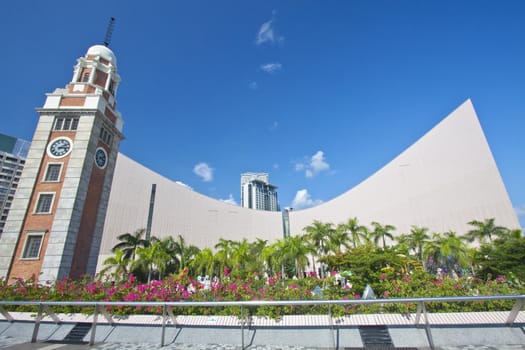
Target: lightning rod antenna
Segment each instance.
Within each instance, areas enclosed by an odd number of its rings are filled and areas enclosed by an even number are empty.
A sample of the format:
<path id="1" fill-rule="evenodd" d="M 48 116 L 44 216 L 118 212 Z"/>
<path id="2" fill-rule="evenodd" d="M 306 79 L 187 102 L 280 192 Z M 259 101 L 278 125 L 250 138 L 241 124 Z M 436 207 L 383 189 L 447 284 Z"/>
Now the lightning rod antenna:
<path id="1" fill-rule="evenodd" d="M 111 17 L 109 21 L 105 37 L 104 41 L 104 45 L 107 47 L 109 47 L 111 40 L 112 34 L 114 29 L 115 21 L 115 17 Z"/>

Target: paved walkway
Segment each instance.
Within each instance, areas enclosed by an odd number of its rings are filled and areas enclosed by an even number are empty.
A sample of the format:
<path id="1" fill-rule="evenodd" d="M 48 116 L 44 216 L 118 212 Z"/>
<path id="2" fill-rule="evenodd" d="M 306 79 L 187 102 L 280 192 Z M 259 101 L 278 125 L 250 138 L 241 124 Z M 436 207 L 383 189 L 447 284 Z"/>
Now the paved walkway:
<path id="1" fill-rule="evenodd" d="M 265 318 L 253 318 L 248 326 L 241 332 L 239 321 L 236 317 L 218 316 L 179 316 L 169 322 L 165 334 L 166 350 L 241 350 L 241 337 L 248 350 L 289 350 L 362 349 L 363 344 L 358 326 L 386 325 L 393 343 L 397 348 L 412 349 L 429 349 L 429 342 L 422 318 L 416 327 L 414 315 L 391 314 L 376 314 L 374 315 L 355 315 L 339 318 L 332 318 L 326 315 L 285 316 L 280 320 Z M 119 349 L 140 350 L 160 349 L 162 317 L 156 316 L 131 316 L 123 318 L 114 318 L 114 323 L 110 324 L 101 317 L 97 326 L 94 346 L 65 344 L 60 343 L 77 322 L 93 322 L 90 315 L 59 315 L 62 323 L 57 325 L 49 319 L 41 324 L 38 336 L 38 343 L 29 343 L 34 326 L 34 316 L 26 313 L 14 314 L 16 322 L 0 321 L 0 349 L 25 350 L 78 350 L 82 349 L 103 350 L 115 350 Z M 443 350 L 525 350 L 525 312 L 520 312 L 515 324 L 511 326 L 504 324 L 509 312 L 495 313 L 466 313 L 430 314 L 431 336 L 436 349 Z M 88 341 L 92 334 L 88 333 L 83 340 Z M 51 343 L 45 341 L 56 341 Z"/>
<path id="2" fill-rule="evenodd" d="M 241 350 L 240 347 L 232 345 L 210 344 L 171 344 L 161 348 L 158 344 L 146 343 L 109 343 L 97 344 L 93 346 L 83 345 L 44 343 L 46 342 L 32 343 L 22 342 L 14 338 L 0 336 L 0 349 L 19 350 L 113 350 L 151 350 L 155 349 L 172 350 Z M 525 345 L 466 345 L 462 346 L 443 346 L 435 348 L 441 350 L 525 350 Z M 320 348 L 299 347 L 289 346 L 260 346 L 250 346 L 246 348 L 249 350 L 320 350 Z"/>

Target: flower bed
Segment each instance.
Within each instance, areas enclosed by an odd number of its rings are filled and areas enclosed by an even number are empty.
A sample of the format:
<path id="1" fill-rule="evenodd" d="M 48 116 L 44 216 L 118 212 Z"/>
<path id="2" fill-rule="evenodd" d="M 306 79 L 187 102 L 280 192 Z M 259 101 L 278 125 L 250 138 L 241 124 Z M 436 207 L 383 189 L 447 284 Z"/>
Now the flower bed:
<path id="1" fill-rule="evenodd" d="M 337 284 L 333 276 L 322 280 L 313 276 L 297 279 L 259 278 L 255 273 L 244 279 L 227 276 L 206 284 L 193 278 L 184 271 L 180 274 L 161 280 L 155 280 L 148 284 L 138 283 L 132 274 L 124 282 L 95 281 L 87 277 L 81 280 L 64 279 L 53 283 L 39 284 L 18 279 L 14 284 L 0 283 L 0 300 L 65 301 L 231 301 L 264 300 L 321 300 L 360 299 L 362 292 L 348 286 L 342 287 Z M 523 294 L 525 290 L 523 286 L 500 277 L 494 280 L 483 281 L 475 278 L 441 279 L 424 272 L 416 272 L 410 275 L 392 276 L 383 273 L 379 280 L 371 284 L 378 298 L 404 298 L 458 296 Z M 499 300 L 486 302 L 427 303 L 428 312 L 495 311 L 511 310 L 514 301 Z M 251 307 L 248 311 L 250 315 L 278 318 L 284 315 L 311 314 L 329 314 L 328 305 L 316 306 L 265 306 Z M 372 305 L 332 306 L 330 311 L 333 315 L 338 316 L 360 313 L 372 313 L 381 312 L 398 313 L 415 312 L 417 305 L 384 303 Z M 240 311 L 238 307 L 196 307 L 176 308 L 173 313 L 183 315 L 228 315 L 239 316 Z M 124 306 L 107 310 L 113 314 L 158 314 L 162 312 L 160 308 Z M 55 308 L 54 312 L 92 312 L 92 310 L 79 310 L 69 306 Z M 9 310 L 36 312 L 34 307 L 20 306 Z"/>

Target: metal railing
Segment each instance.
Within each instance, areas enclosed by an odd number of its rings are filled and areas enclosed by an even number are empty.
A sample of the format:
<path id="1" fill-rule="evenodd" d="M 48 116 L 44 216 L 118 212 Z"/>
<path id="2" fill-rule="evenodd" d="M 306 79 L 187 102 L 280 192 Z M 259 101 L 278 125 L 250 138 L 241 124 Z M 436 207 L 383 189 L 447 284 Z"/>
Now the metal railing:
<path id="1" fill-rule="evenodd" d="M 43 301 L 0 301 L 0 312 L 8 322 L 16 321 L 6 309 L 6 306 L 30 306 L 39 308 L 34 320 L 34 325 L 31 342 L 36 342 L 41 321 L 46 314 L 57 324 L 62 324 L 61 320 L 53 311 L 53 307 L 66 307 L 93 308 L 93 318 L 89 344 L 94 345 L 99 314 L 102 314 L 110 325 L 115 324 L 107 309 L 113 307 L 153 307 L 162 309 L 162 323 L 161 346 L 165 346 L 165 334 L 168 318 L 172 321 L 174 327 L 177 327 L 176 317 L 172 308 L 201 307 L 240 307 L 240 315 L 239 319 L 240 323 L 242 349 L 245 348 L 244 334 L 248 319 L 245 308 L 263 306 L 305 306 L 328 305 L 329 317 L 332 317 L 331 306 L 367 305 L 376 304 L 405 304 L 410 303 L 418 305 L 414 322 L 415 326 L 419 325 L 423 315 L 426 334 L 430 348 L 434 350 L 434 346 L 430 329 L 430 324 L 426 307 L 426 303 L 484 302 L 500 300 L 515 300 L 514 306 L 509 312 L 505 323 L 509 325 L 513 324 L 521 309 L 525 308 L 525 295 L 516 295 L 480 296 L 456 297 L 416 298 L 375 299 L 345 300 L 305 300 L 283 301 L 234 301 L 212 302 L 103 302 Z M 329 327 L 334 327 L 332 323 Z"/>

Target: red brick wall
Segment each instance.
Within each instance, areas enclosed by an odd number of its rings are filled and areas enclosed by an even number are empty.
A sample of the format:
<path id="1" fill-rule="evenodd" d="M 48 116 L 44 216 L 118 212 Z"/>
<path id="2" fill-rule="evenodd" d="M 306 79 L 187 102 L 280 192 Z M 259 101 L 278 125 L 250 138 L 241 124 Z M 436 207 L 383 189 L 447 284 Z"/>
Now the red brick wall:
<path id="1" fill-rule="evenodd" d="M 16 248 L 12 264 L 8 276 L 9 281 L 18 278 L 22 278 L 27 279 L 34 278 L 38 279 L 41 269 L 44 256 L 46 252 L 49 239 L 52 233 L 51 229 L 53 222 L 62 187 L 63 180 L 65 175 L 69 159 L 69 155 L 63 158 L 57 159 L 49 157 L 46 152 L 43 157 L 29 205 Z M 42 243 L 39 258 L 28 260 L 22 259 L 23 251 L 27 235 L 35 231 L 42 231 L 46 232 Z M 55 196 L 50 214 L 36 214 L 34 213 L 38 199 L 38 195 L 42 192 L 54 192 Z M 44 176 L 49 162 L 55 163 L 59 162 L 63 163 L 59 182 L 43 182 Z M 50 141 L 61 136 L 66 136 L 74 140 L 75 132 L 53 132 L 50 137 Z"/>
<path id="2" fill-rule="evenodd" d="M 102 194 L 106 168 L 101 169 L 96 166 L 93 159 L 93 165 L 91 177 L 89 183 L 89 188 L 83 210 L 81 221 L 74 252 L 70 277 L 75 278 L 79 278 L 86 273 L 87 265 L 88 260 L 93 238 L 100 201 Z M 109 155 L 109 150 L 103 143 L 99 142 L 99 147 L 104 147 Z"/>

